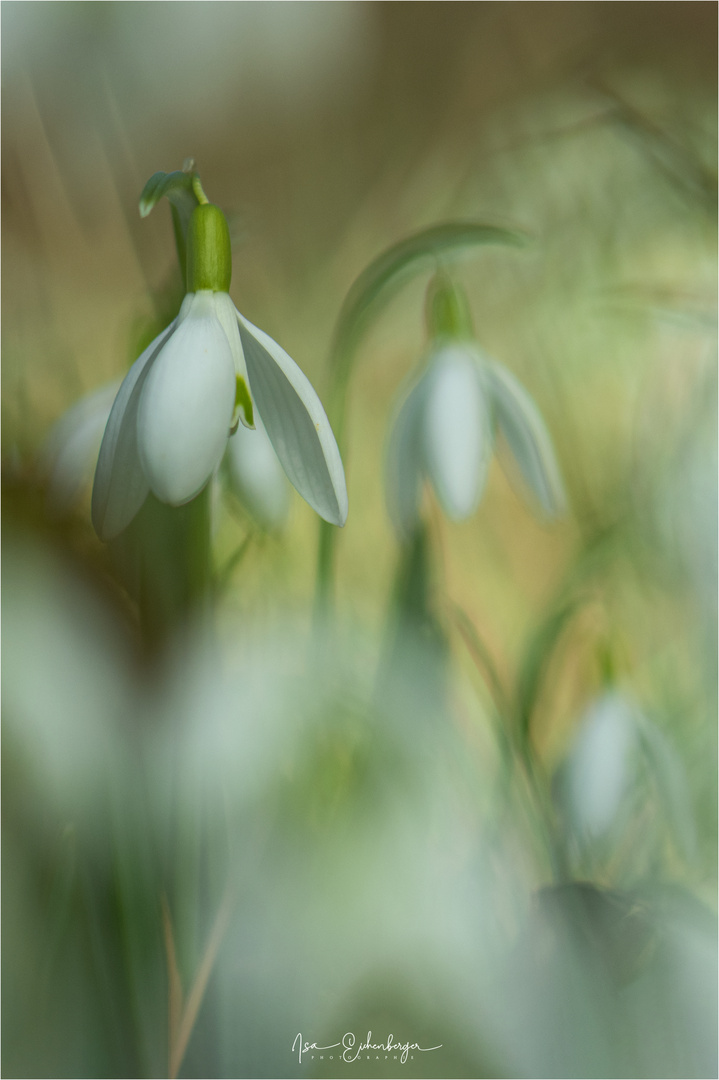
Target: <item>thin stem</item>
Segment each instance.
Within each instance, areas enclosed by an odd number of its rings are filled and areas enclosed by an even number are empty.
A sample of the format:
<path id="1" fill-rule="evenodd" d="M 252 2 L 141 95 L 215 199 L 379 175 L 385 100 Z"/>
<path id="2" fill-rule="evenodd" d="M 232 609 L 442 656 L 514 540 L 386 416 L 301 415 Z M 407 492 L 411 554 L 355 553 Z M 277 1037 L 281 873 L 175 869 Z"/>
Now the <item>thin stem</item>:
<path id="1" fill-rule="evenodd" d="M 489 651 L 479 636 L 473 624 L 465 612 L 456 603 L 452 608 L 452 615 L 459 631 L 477 667 L 486 680 L 497 712 L 498 726 L 497 734 L 508 779 L 512 771 L 518 770 L 524 778 L 532 812 L 539 824 L 555 882 L 560 883 L 567 880 L 569 868 L 564 846 L 559 835 L 546 783 L 540 775 L 536 758 L 529 735 L 524 732 L 523 724 L 509 722 L 513 711 L 521 713 L 521 702 L 513 710 Z"/>
<path id="2" fill-rule="evenodd" d="M 168 964 L 168 971 L 175 982 L 170 981 L 170 999 L 171 1035 L 168 1073 L 171 1080 L 177 1077 L 194 1027 L 221 944 L 229 925 L 235 898 L 233 885 L 228 882 L 188 997 L 182 1007 L 182 991 L 176 965 L 175 950 L 169 911 L 163 902 L 163 917 Z M 179 992 L 181 1015 L 176 1013 L 173 1021 L 173 1007 L 177 1009 L 177 996 Z"/>
<path id="3" fill-rule="evenodd" d="M 323 623 L 334 607 L 334 551 L 336 527 L 321 519 L 319 526 L 319 535 L 316 584 L 314 611 L 314 619 L 316 625 Z"/>
<path id="4" fill-rule="evenodd" d="M 338 529 L 321 519 L 319 526 L 317 572 L 315 596 L 315 621 L 321 621 L 332 612 L 334 605 L 334 581 L 335 549 Z M 347 451 L 345 444 L 345 425 L 347 393 L 351 368 L 348 363 L 333 363 L 332 368 L 332 383 L 330 387 L 328 403 L 328 415 L 343 462 L 346 461 Z"/>
<path id="5" fill-rule="evenodd" d="M 149 495 L 142 509 L 124 536 L 132 573 L 133 566 L 140 612 L 141 631 L 144 643 L 152 651 L 161 647 L 177 628 L 190 617 L 206 615 L 210 607 L 212 578 L 210 528 L 210 484 L 194 500 L 182 507 L 169 507 Z"/>
<path id="6" fill-rule="evenodd" d="M 450 612 L 465 643 L 478 668 L 486 676 L 491 694 L 500 715 L 507 715 L 509 711 L 508 699 L 489 649 L 480 638 L 474 625 L 464 610 L 457 604 L 453 603 L 450 608 Z"/>
<path id="7" fill-rule="evenodd" d="M 175 206 L 171 203 L 171 215 L 173 227 L 173 232 L 178 260 L 182 279 L 183 290 L 187 289 L 187 248 L 185 232 L 179 212 Z"/>
<path id="8" fill-rule="evenodd" d="M 200 205 L 206 205 L 210 203 L 202 187 L 199 175 L 195 173 L 192 178 L 192 189 Z"/>
<path id="9" fill-rule="evenodd" d="M 168 1061 L 173 1059 L 174 1049 L 177 1044 L 183 1008 L 183 994 L 177 959 L 171 916 L 166 896 L 161 897 L 163 932 L 166 953 L 168 982 Z"/>
<path id="10" fill-rule="evenodd" d="M 530 749 L 525 748 L 520 754 L 524 774 L 527 780 L 533 804 L 543 835 L 555 883 L 560 884 L 565 882 L 570 878 L 569 865 L 564 844 L 558 829 L 546 782 L 538 774 L 537 762 Z"/>

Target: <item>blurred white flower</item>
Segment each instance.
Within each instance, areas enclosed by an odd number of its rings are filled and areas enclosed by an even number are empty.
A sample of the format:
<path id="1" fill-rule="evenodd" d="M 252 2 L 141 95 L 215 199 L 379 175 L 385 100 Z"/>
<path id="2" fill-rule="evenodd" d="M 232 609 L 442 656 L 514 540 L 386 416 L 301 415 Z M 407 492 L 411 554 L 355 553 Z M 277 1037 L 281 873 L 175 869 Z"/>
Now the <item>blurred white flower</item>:
<path id="1" fill-rule="evenodd" d="M 129 676 L 131 656 L 128 644 L 109 612 L 74 567 L 27 535 L 10 531 L 4 542 L 3 599 L 6 622 L 2 663 L 4 736 L 8 750 L 29 768 L 43 797 L 69 813 L 83 808 L 92 823 L 100 794 L 106 795 L 110 777 L 118 773 L 120 731 L 136 706 Z"/>
<path id="2" fill-rule="evenodd" d="M 102 540 L 113 539 L 132 521 L 150 491 L 161 501 L 177 506 L 188 502 L 200 492 L 219 466 L 232 430 L 239 421 L 252 428 L 255 405 L 275 451 L 290 481 L 304 498 L 327 521 L 342 526 L 347 517 L 347 493 L 340 454 L 323 407 L 306 377 L 283 349 L 239 313 L 226 292 L 201 289 L 186 296 L 176 320 L 152 342 L 130 369 L 118 392 L 108 420 L 96 470 L 92 504 L 93 525 Z"/>
<path id="3" fill-rule="evenodd" d="M 616 818 L 621 802 L 631 785 L 635 770 L 635 753 L 637 748 L 639 715 L 636 705 L 624 694 L 615 690 L 608 690 L 589 705 L 580 722 L 566 766 L 567 802 L 573 826 L 579 835 L 598 838 L 606 833 Z"/>
<path id="4" fill-rule="evenodd" d="M 289 510 L 289 485 L 260 417 L 255 413 L 255 431 L 240 425 L 229 440 L 225 457 L 227 478 L 230 486 L 259 526 L 269 531 L 279 530 L 284 524 Z"/>
<path id="5" fill-rule="evenodd" d="M 66 411 L 51 428 L 40 452 L 40 469 L 47 481 L 47 502 L 51 512 L 61 514 L 68 512 L 77 501 L 93 475 L 105 429 L 113 403 L 121 384 L 121 380 L 115 380 L 84 396 Z"/>
<path id="6" fill-rule="evenodd" d="M 425 370 L 411 388 L 395 419 L 388 449 L 387 490 L 389 512 L 400 536 L 407 536 L 418 522 L 423 482 L 429 480 L 446 515 L 453 520 L 465 520 L 475 510 L 483 491 L 497 433 L 501 435 L 506 445 L 497 448 L 511 477 L 518 469 L 525 487 L 546 518 L 560 516 L 566 508 L 564 488 L 549 434 L 533 399 L 508 370 L 485 356 L 473 341 L 443 337 L 434 342 Z"/>

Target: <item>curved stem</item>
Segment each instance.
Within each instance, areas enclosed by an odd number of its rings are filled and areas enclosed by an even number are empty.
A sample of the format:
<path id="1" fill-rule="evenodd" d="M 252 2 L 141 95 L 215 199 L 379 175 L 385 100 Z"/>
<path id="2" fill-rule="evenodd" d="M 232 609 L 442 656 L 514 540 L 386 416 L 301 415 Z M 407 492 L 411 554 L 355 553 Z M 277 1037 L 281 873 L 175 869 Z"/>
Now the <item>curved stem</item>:
<path id="1" fill-rule="evenodd" d="M 521 723 L 511 723 L 513 709 L 489 650 L 479 636 L 470 618 L 459 605 L 453 604 L 451 614 L 474 662 L 487 683 L 496 711 L 497 736 L 505 775 L 503 779 L 504 801 L 508 804 L 511 776 L 519 772 L 526 782 L 529 807 L 540 828 L 555 883 L 560 884 L 568 879 L 569 868 L 564 845 L 558 830 L 547 785 L 540 773 L 537 758 L 528 735 L 524 734 Z"/>
<path id="2" fill-rule="evenodd" d="M 199 174 L 195 173 L 192 177 L 192 190 L 200 205 L 206 205 L 210 203 L 205 193 L 200 180 Z"/>
<path id="3" fill-rule="evenodd" d="M 345 432 L 347 393 L 359 342 L 368 324 L 371 315 L 376 315 L 383 304 L 414 276 L 422 272 L 435 269 L 439 260 L 454 252 L 471 247 L 497 244 L 521 248 L 527 241 L 527 236 L 519 231 L 479 222 L 466 221 L 441 223 L 418 231 L 390 246 L 373 259 L 357 277 L 346 295 L 336 323 L 330 355 L 331 381 L 328 414 L 343 461 L 346 455 Z M 336 535 L 321 523 L 320 527 L 315 604 L 316 612 L 326 613 L 331 609 Z"/>

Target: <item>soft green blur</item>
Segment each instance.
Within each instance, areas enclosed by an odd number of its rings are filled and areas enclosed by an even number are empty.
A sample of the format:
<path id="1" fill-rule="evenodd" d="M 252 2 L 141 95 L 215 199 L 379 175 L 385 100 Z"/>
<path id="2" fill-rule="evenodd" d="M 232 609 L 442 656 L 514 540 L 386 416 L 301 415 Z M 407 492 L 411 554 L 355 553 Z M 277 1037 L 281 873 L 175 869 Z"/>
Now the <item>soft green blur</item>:
<path id="1" fill-rule="evenodd" d="M 4 581 L 4 1074 L 8 1076 L 464 1076 L 716 1076 L 716 876 L 717 864 L 716 5 L 703 3 L 7 3 L 2 4 L 3 120 L 2 410 Z M 180 169 L 189 156 L 229 223 L 233 252 L 231 296 L 246 317 L 276 338 L 308 375 L 338 428 L 348 484 L 350 517 L 328 546 L 316 515 L 293 493 L 287 522 L 265 527 L 235 496 L 213 502 L 214 618 L 168 634 L 163 609 L 149 628 L 143 573 L 174 619 L 191 591 L 182 527 L 149 501 L 136 527 L 152 538 L 151 571 L 132 560 L 131 540 L 105 548 L 89 524 L 90 480 L 59 503 L 46 457 L 52 425 L 84 395 L 119 377 L 179 308 L 183 290 L 167 202 L 141 219 L 137 200 L 152 173 Z M 519 379 L 543 414 L 565 479 L 570 513 L 551 525 L 535 515 L 510 462 L 493 461 L 479 510 L 465 523 L 449 523 L 427 492 L 424 526 L 405 547 L 395 539 L 384 498 L 384 453 L 402 388 L 426 356 L 426 289 L 438 269 L 465 291 L 478 344 Z M 441 1048 L 402 1062 L 380 1055 L 350 1064 L 291 1051 L 296 1034 L 321 1046 L 366 1033 Z M 408 240 L 407 267 L 372 292 L 350 291 L 372 260 L 425 229 L 437 246 L 420 258 Z M 479 227 L 522 244 L 444 242 Z"/>

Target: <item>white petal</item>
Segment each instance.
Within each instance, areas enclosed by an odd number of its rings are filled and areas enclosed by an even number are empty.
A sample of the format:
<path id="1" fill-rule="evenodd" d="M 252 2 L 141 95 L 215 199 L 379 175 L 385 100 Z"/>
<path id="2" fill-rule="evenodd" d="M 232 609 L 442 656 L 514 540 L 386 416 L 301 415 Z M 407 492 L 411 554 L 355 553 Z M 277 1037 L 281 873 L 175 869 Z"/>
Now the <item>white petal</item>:
<path id="1" fill-rule="evenodd" d="M 578 831 L 599 837 L 607 831 L 616 816 L 622 797 L 630 785 L 630 763 L 636 740 L 636 728 L 633 704 L 617 691 L 609 691 L 591 705 L 581 721 L 567 765 L 569 806 L 573 822 Z"/>
<path id="2" fill-rule="evenodd" d="M 229 343 L 235 368 L 236 378 L 241 379 L 249 391 L 249 379 L 239 331 L 237 310 L 231 299 L 227 293 L 215 293 L 214 298 L 215 310 Z M 255 426 L 252 415 L 242 403 L 236 403 L 232 421 L 233 428 L 239 419 L 244 427 L 251 429 Z"/>
<path id="3" fill-rule="evenodd" d="M 288 477 L 303 498 L 328 522 L 341 526 L 346 522 L 348 503 L 344 472 L 339 451 L 326 414 L 308 379 L 284 350 L 266 334 L 238 313 L 239 328 L 250 381 L 250 390 L 276 453 Z"/>
<path id="4" fill-rule="evenodd" d="M 97 463 L 100 447 L 113 403 L 123 380 L 116 380 L 86 395 L 65 412 L 53 426 L 42 447 L 40 466 L 48 481 L 48 503 L 51 511 L 61 513 L 70 509 L 92 477 Z"/>
<path id="5" fill-rule="evenodd" d="M 189 312 L 153 362 L 140 396 L 137 418 L 138 450 L 143 469 L 152 491 L 161 501 L 175 506 L 184 504 L 198 494 L 219 464 L 228 439 L 235 398 L 235 370 L 230 345 L 215 311 L 214 294 L 205 291 L 194 294 Z"/>
<path id="6" fill-rule="evenodd" d="M 547 516 L 555 518 L 566 511 L 566 495 L 549 433 L 533 399 L 515 377 L 504 366 L 488 360 L 484 366 L 499 429 L 502 434 L 527 486 Z M 506 468 L 511 478 L 513 473 L 511 460 Z"/>
<path id="7" fill-rule="evenodd" d="M 255 417 L 256 430 L 250 430 L 241 425 L 228 442 L 227 459 L 232 486 L 239 498 L 261 527 L 270 531 L 281 528 L 288 514 L 290 489 L 287 479 L 262 423 L 258 412 Z"/>
<path id="8" fill-rule="evenodd" d="M 474 351 L 458 344 L 442 345 L 432 360 L 427 374 L 428 390 L 423 419 L 423 446 L 426 472 L 432 483 L 440 503 L 446 514 L 454 520 L 464 520 L 476 509 L 484 485 L 491 453 L 491 428 L 481 379 Z"/>
<path id="9" fill-rule="evenodd" d="M 387 453 L 386 474 L 386 495 L 388 512 L 398 534 L 403 538 L 408 538 L 418 521 L 422 479 L 423 458 L 421 440 L 421 424 L 428 388 L 426 376 L 415 383 L 400 408 L 392 425 Z"/>
<path id="10" fill-rule="evenodd" d="M 111 410 L 99 454 L 92 496 L 92 521 L 99 538 L 104 541 L 111 540 L 127 527 L 141 507 L 150 489 L 140 462 L 137 446 L 137 416 L 138 404 L 145 380 L 155 358 L 174 332 L 180 316 L 152 342 L 135 362 L 123 381 Z"/>

